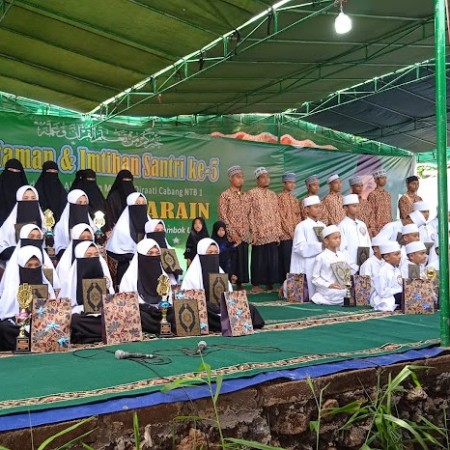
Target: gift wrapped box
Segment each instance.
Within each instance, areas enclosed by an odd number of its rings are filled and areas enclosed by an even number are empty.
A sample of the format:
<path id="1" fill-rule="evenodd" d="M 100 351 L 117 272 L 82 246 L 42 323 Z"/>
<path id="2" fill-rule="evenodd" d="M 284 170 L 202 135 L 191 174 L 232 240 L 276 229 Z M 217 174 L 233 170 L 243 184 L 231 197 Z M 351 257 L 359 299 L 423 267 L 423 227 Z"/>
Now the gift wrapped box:
<path id="1" fill-rule="evenodd" d="M 107 344 L 116 344 L 135 341 L 141 341 L 143 338 L 138 298 L 138 294 L 134 292 L 129 293 L 107 294 L 103 302 L 103 312 L 102 316 L 103 324 L 103 341 Z"/>
<path id="2" fill-rule="evenodd" d="M 429 280 L 415 279 L 403 279 L 403 295 L 402 310 L 404 314 L 429 314 L 434 313 L 434 306 L 436 297 L 434 287 L 433 281 Z"/>
<path id="3" fill-rule="evenodd" d="M 185 290 L 177 289 L 173 291 L 174 293 L 174 304 L 177 300 L 190 299 L 194 299 L 197 303 L 199 322 L 200 330 L 200 334 L 205 335 L 209 334 L 208 317 L 207 309 L 205 292 L 203 289 L 195 290 Z"/>
<path id="4" fill-rule="evenodd" d="M 355 302 L 356 306 L 370 306 L 370 298 L 372 286 L 371 285 L 371 280 L 370 276 L 354 275 L 353 278 L 353 285 Z"/>
<path id="5" fill-rule="evenodd" d="M 296 303 L 297 302 L 301 303 L 308 302 L 309 298 L 308 291 L 305 274 L 288 273 L 286 281 L 287 287 L 287 298 L 288 302 Z"/>
<path id="6" fill-rule="evenodd" d="M 31 352 L 55 352 L 66 351 L 70 348 L 71 318 L 72 307 L 70 299 L 65 298 L 61 299 L 54 299 L 38 298 L 33 301 L 31 328 Z"/>
<path id="7" fill-rule="evenodd" d="M 225 292 L 222 297 L 221 308 L 221 318 L 222 336 L 240 336 L 253 334 L 253 329 L 252 320 L 246 293 L 243 289 L 239 291 L 231 292 Z"/>

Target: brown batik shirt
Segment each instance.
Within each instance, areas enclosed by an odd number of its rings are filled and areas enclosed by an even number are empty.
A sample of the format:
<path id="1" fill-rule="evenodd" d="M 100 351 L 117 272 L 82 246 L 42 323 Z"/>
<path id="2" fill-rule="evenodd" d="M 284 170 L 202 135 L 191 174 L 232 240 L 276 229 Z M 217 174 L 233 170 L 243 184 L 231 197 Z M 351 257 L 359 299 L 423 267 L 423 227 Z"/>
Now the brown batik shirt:
<path id="1" fill-rule="evenodd" d="M 400 219 L 406 219 L 411 212 L 413 211 L 413 207 L 414 203 L 421 201 L 422 201 L 422 198 L 416 194 L 415 193 L 411 196 L 410 194 L 406 193 L 405 192 L 400 198 L 398 202 L 398 206 L 400 214 Z"/>
<path id="2" fill-rule="evenodd" d="M 369 228 L 370 222 L 372 219 L 372 209 L 370 204 L 368 200 L 361 197 L 361 196 L 357 196 L 359 197 L 359 203 L 360 207 L 359 212 L 357 218 L 362 221 L 366 224 L 367 228 Z"/>
<path id="3" fill-rule="evenodd" d="M 249 218 L 250 224 L 250 230 L 255 245 L 263 245 L 271 243 L 278 243 L 282 234 L 281 229 L 281 223 L 278 204 L 278 197 L 271 189 L 257 187 L 248 191 L 247 195 L 249 200 L 250 210 Z"/>
<path id="4" fill-rule="evenodd" d="M 301 218 L 300 206 L 298 200 L 295 196 L 288 192 L 283 192 L 278 195 L 278 204 L 281 222 L 281 233 L 280 240 L 284 241 L 293 239 L 294 234 L 296 225 L 300 222 Z"/>
<path id="5" fill-rule="evenodd" d="M 224 222 L 227 228 L 228 237 L 230 241 L 232 240 L 231 235 L 235 233 L 239 236 L 240 239 L 246 242 L 250 242 L 249 221 L 249 202 L 247 194 L 240 191 L 235 191 L 230 188 L 220 194 L 219 200 L 218 211 L 219 219 Z"/>
<path id="6" fill-rule="evenodd" d="M 381 229 L 385 224 L 392 222 L 392 218 L 391 197 L 390 193 L 383 189 L 378 187 L 368 195 L 368 201 L 370 205 L 372 212 L 372 216 L 369 227 L 371 231 L 372 236 L 376 235 Z"/>
<path id="7" fill-rule="evenodd" d="M 343 206 L 343 196 L 338 193 L 331 192 L 322 200 L 323 210 L 323 214 L 322 221 L 327 225 L 336 225 L 340 223 L 346 216 Z"/>

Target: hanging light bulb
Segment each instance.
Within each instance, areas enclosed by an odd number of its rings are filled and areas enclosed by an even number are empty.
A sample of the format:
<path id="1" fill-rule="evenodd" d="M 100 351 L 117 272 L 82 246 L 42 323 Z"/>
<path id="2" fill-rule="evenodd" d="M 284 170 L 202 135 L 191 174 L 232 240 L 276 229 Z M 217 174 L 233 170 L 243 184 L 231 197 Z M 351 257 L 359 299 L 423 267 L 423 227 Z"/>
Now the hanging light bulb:
<path id="1" fill-rule="evenodd" d="M 342 0 L 341 0 L 340 5 L 340 12 L 338 16 L 336 17 L 335 22 L 335 30 L 337 34 L 345 34 L 349 32 L 352 28 L 352 21 L 350 17 L 343 12 Z"/>

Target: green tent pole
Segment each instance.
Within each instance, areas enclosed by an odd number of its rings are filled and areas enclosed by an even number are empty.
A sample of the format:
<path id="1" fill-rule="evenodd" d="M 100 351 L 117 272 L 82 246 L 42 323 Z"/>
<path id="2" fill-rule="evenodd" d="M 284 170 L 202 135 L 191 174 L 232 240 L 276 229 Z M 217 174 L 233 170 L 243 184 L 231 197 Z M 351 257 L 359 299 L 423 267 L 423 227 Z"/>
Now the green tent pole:
<path id="1" fill-rule="evenodd" d="M 445 49 L 446 41 L 446 27 L 445 0 L 435 0 L 435 58 L 436 64 L 435 68 L 436 88 L 436 123 L 438 182 L 439 251 L 439 288 L 440 310 L 440 331 L 441 345 L 447 347 L 450 345 L 449 297 L 449 270 L 448 263 L 449 259 L 448 244 L 448 210 L 447 183 L 447 156 L 446 152 L 447 142 L 446 84 L 446 53 Z"/>

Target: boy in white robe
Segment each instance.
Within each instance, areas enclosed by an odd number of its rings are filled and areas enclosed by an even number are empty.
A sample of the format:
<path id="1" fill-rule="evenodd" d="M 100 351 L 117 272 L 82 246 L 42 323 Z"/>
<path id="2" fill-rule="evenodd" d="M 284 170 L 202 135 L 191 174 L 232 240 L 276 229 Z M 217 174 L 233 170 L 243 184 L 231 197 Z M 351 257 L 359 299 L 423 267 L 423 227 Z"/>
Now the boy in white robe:
<path id="1" fill-rule="evenodd" d="M 304 198 L 303 203 L 303 210 L 308 217 L 296 226 L 293 241 L 293 246 L 291 260 L 290 273 L 305 274 L 308 286 L 309 297 L 311 298 L 315 292 L 315 287 L 312 281 L 312 272 L 316 256 L 320 254 L 323 250 L 323 245 L 316 233 L 320 228 L 325 229 L 326 225 L 320 220 L 323 210 L 319 196 L 314 195 Z"/>
<path id="2" fill-rule="evenodd" d="M 425 220 L 425 223 L 419 227 L 420 240 L 424 243 L 431 248 L 434 238 L 434 227 L 430 223 L 429 219 L 430 215 L 430 206 L 425 201 L 415 202 L 413 206 L 414 210 L 421 213 Z"/>
<path id="3" fill-rule="evenodd" d="M 373 285 L 373 280 L 374 278 L 379 272 L 381 268 L 384 264 L 384 260 L 381 255 L 380 251 L 380 247 L 385 241 L 377 236 L 372 239 L 371 243 L 372 247 L 373 255 L 368 258 L 360 267 L 359 274 L 365 276 L 370 276 Z M 373 287 L 372 285 L 372 291 Z"/>
<path id="4" fill-rule="evenodd" d="M 402 244 L 401 249 L 402 261 L 407 259 L 407 255 L 405 247 L 412 242 L 416 242 L 420 240 L 419 230 L 416 224 L 409 224 L 402 227 L 401 232 L 402 236 L 402 240 L 403 246 Z"/>
<path id="5" fill-rule="evenodd" d="M 423 225 L 426 221 L 422 214 L 418 211 L 412 211 L 406 219 L 394 221 L 389 223 L 384 226 L 377 235 L 379 237 L 385 241 L 388 240 L 397 241 L 398 237 L 401 233 L 402 227 L 409 224 L 416 224 L 418 228 Z"/>
<path id="6" fill-rule="evenodd" d="M 341 234 L 337 225 L 332 225 L 325 228 L 322 232 L 322 238 L 325 246 L 325 250 L 317 256 L 313 267 L 312 282 L 316 288 L 316 292 L 311 298 L 312 302 L 317 304 L 334 305 L 343 305 L 346 291 L 345 287 L 340 284 L 333 270 L 332 265 L 339 262 L 348 264 L 345 254 L 338 250 L 341 244 Z M 354 269 L 351 274 L 355 273 Z"/>
<path id="7" fill-rule="evenodd" d="M 349 263 L 359 269 L 357 262 L 358 248 L 361 247 L 368 247 L 370 255 L 372 255 L 371 246 L 371 241 L 368 229 L 365 223 L 357 218 L 359 211 L 359 200 L 358 195 L 354 194 L 344 196 L 343 204 L 346 215 L 346 217 L 337 225 L 341 233 L 341 243 L 340 250 L 347 255 Z"/>
<path id="8" fill-rule="evenodd" d="M 403 281 L 401 272 L 399 267 L 401 256 L 400 245 L 394 241 L 389 241 L 380 245 L 380 252 L 386 263 L 381 268 L 377 276 L 374 277 L 373 283 L 374 289 L 371 295 L 370 304 L 374 309 L 382 311 L 394 311 L 397 306 L 401 304 L 401 297 L 403 289 Z"/>
<path id="9" fill-rule="evenodd" d="M 426 247 L 423 242 L 419 241 L 415 241 L 410 243 L 405 246 L 405 251 L 407 258 L 402 260 L 400 266 L 402 277 L 406 279 L 411 278 L 409 274 L 410 272 L 409 266 L 419 266 L 419 273 L 421 279 L 425 279 L 425 263 L 427 259 Z"/>

